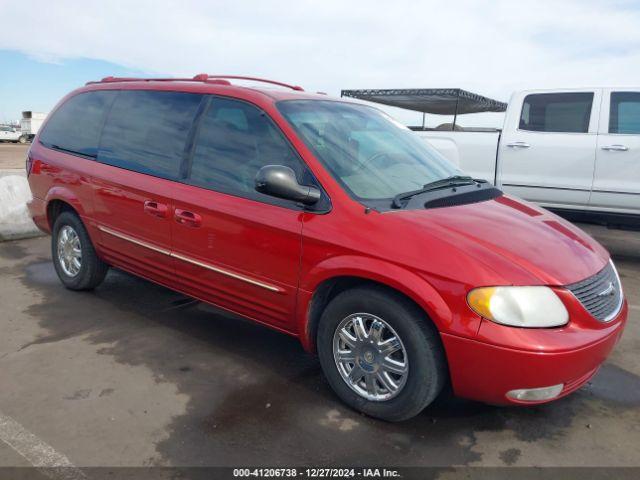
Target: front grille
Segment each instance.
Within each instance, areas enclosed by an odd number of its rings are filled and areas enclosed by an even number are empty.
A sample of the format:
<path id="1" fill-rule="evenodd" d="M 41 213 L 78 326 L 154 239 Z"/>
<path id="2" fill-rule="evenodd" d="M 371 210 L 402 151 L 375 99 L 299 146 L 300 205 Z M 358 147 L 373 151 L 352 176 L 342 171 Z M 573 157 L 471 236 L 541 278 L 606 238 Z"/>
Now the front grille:
<path id="1" fill-rule="evenodd" d="M 581 303 L 588 312 L 597 319 L 601 321 L 608 321 L 615 317 L 619 311 L 622 305 L 622 291 L 618 275 L 612 263 L 610 261 L 605 268 L 595 275 L 579 282 L 566 286 Z"/>

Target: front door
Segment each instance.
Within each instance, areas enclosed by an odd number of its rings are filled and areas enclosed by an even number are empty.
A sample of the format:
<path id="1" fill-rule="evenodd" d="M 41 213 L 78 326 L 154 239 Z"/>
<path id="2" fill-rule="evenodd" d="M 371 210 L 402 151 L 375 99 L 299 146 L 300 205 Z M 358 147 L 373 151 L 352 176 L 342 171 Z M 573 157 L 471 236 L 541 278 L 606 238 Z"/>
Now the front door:
<path id="1" fill-rule="evenodd" d="M 588 205 L 594 172 L 597 131 L 597 118 L 600 90 L 589 91 L 554 93 L 524 93 L 511 100 L 513 105 L 521 105 L 521 108 L 512 108 L 500 141 L 499 154 L 499 176 L 503 189 L 507 192 L 547 206 L 567 207 Z"/>
<path id="2" fill-rule="evenodd" d="M 607 89 L 604 93 L 596 154 L 596 166 L 590 206 L 596 210 L 638 214 L 640 210 L 640 91 L 628 89 Z"/>
<path id="3" fill-rule="evenodd" d="M 293 202 L 275 199 L 255 191 L 255 175 L 262 166 L 273 164 L 291 166 L 302 182 L 309 173 L 278 129 L 264 112 L 246 102 L 212 96 L 201 119 L 183 184 L 177 185 L 173 193 L 176 210 L 172 224 L 173 252 L 178 280 L 193 295 L 232 311 L 285 330 L 292 331 L 292 320 L 295 307 L 301 250 L 302 208 Z"/>

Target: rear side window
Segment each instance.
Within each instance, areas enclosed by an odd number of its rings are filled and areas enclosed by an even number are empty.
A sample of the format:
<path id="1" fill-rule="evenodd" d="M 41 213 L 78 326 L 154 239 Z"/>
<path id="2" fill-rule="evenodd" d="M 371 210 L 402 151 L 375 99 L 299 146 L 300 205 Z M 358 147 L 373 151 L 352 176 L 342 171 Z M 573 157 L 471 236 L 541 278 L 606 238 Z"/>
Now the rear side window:
<path id="1" fill-rule="evenodd" d="M 186 93 L 149 91 L 121 91 L 115 100 L 108 116 L 102 135 L 98 160 L 103 163 L 172 180 L 178 178 L 187 140 L 191 126 L 202 97 L 201 95 Z"/>
<path id="2" fill-rule="evenodd" d="M 640 92 L 612 92 L 610 100 L 610 106 L 609 133 L 626 134 L 640 134 Z"/>
<path id="3" fill-rule="evenodd" d="M 231 194 L 273 203 L 274 199 L 255 191 L 255 177 L 260 168 L 267 165 L 285 165 L 293 169 L 301 183 L 311 181 L 301 161 L 280 132 L 262 111 L 253 106 L 241 101 L 213 98 L 209 107 L 203 117 L 196 140 L 194 152 L 187 180 L 190 184 Z"/>
<path id="4" fill-rule="evenodd" d="M 527 95 L 524 100 L 518 129 L 532 131 L 545 132 L 587 133 L 593 100 L 594 93 L 578 92 L 580 93 L 556 93 Z"/>
<path id="5" fill-rule="evenodd" d="M 47 122 L 39 138 L 41 142 L 47 147 L 95 158 L 97 155 L 99 138 L 105 115 L 115 95 L 114 91 L 95 91 L 79 94 L 71 98 L 58 108 Z"/>

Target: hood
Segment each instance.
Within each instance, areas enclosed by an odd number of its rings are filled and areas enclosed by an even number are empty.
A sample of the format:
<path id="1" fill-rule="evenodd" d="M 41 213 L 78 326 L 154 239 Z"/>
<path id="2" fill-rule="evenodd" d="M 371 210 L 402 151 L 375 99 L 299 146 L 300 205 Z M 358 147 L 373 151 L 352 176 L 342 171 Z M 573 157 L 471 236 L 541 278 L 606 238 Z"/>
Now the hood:
<path id="1" fill-rule="evenodd" d="M 605 266 L 609 258 L 608 252 L 597 242 L 581 230 L 552 213 L 527 202 L 504 195 L 494 200 L 445 208 L 405 210 L 389 213 L 395 216 L 418 235 L 422 234 L 437 238 L 464 252 L 466 257 L 476 260 L 492 271 L 506 284 L 535 285 L 565 285 L 577 282 L 595 274 Z"/>

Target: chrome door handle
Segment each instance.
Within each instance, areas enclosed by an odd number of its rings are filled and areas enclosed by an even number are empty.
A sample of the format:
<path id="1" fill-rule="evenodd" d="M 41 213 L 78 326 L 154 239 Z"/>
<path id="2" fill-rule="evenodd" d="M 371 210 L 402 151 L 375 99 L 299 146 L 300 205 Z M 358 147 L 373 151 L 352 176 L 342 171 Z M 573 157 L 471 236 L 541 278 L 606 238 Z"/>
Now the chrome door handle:
<path id="1" fill-rule="evenodd" d="M 627 146 L 618 144 L 613 144 L 615 145 L 602 146 L 601 148 L 602 150 L 611 151 L 628 151 L 629 149 Z"/>
<path id="2" fill-rule="evenodd" d="M 162 218 L 166 218 L 168 215 L 168 209 L 167 205 L 153 201 L 145 201 L 143 207 L 145 213 Z"/>
<path id="3" fill-rule="evenodd" d="M 530 144 L 526 143 L 527 142 L 515 141 L 517 142 L 512 142 L 507 144 L 506 146 L 512 148 L 530 148 Z"/>
<path id="4" fill-rule="evenodd" d="M 183 225 L 190 227 L 200 227 L 202 223 L 202 219 L 200 215 L 192 212 L 176 208 L 174 212 L 174 217 L 176 222 Z"/>

